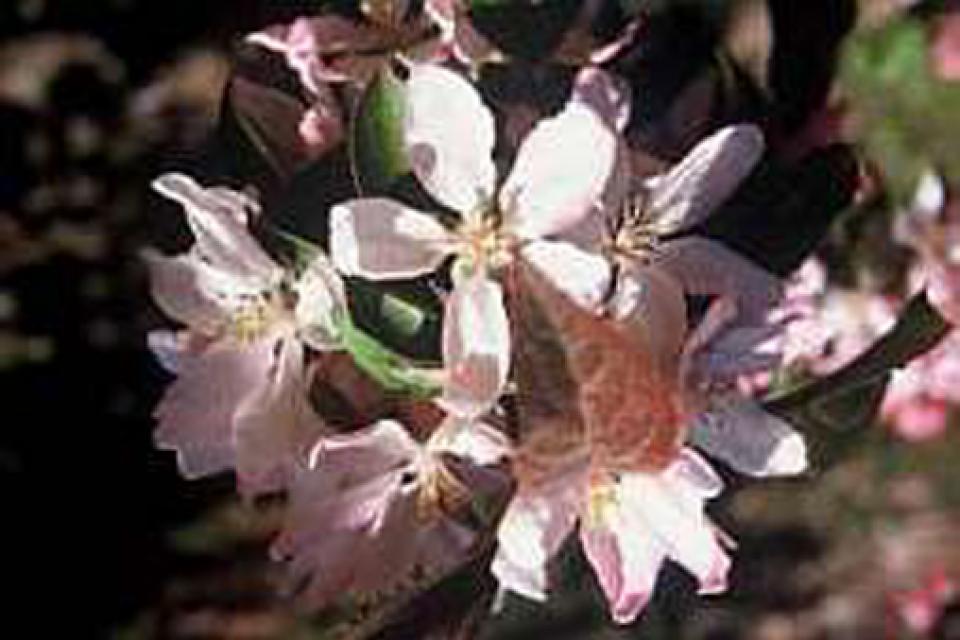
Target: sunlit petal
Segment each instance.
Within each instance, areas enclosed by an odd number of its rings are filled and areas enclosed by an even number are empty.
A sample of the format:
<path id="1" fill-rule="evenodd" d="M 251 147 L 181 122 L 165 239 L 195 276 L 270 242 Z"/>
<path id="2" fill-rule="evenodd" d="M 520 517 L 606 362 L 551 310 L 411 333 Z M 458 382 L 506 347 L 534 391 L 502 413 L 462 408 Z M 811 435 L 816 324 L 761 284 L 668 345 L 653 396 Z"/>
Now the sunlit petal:
<path id="1" fill-rule="evenodd" d="M 333 207 L 330 213 L 330 244 L 332 261 L 344 275 L 360 276 L 372 279 L 400 279 L 417 277 L 435 270 L 451 251 L 451 234 L 432 216 L 389 199 L 372 198 L 348 201 Z"/>

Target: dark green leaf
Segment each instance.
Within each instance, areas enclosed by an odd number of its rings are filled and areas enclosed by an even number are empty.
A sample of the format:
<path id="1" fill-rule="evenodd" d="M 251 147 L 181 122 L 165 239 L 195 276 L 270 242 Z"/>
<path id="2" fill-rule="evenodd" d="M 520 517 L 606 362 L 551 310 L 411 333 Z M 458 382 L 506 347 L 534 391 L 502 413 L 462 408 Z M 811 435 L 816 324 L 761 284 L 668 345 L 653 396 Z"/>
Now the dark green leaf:
<path id="1" fill-rule="evenodd" d="M 358 101 L 350 136 L 350 155 L 351 167 L 358 190 L 365 195 L 381 195 L 387 193 L 396 182 L 411 171 L 404 144 L 403 135 L 405 108 L 405 86 L 388 67 L 384 65 L 364 90 Z"/>

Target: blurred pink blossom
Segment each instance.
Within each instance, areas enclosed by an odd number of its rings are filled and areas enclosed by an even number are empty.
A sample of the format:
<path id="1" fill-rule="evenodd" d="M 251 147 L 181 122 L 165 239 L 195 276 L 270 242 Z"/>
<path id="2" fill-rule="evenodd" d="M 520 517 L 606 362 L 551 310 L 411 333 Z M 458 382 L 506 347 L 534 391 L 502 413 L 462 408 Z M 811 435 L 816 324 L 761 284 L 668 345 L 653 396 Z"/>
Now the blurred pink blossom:
<path id="1" fill-rule="evenodd" d="M 947 81 L 960 81 L 960 11 L 953 10 L 941 17 L 936 26 L 933 36 L 930 52 L 931 60 L 934 72 L 940 78 Z"/>

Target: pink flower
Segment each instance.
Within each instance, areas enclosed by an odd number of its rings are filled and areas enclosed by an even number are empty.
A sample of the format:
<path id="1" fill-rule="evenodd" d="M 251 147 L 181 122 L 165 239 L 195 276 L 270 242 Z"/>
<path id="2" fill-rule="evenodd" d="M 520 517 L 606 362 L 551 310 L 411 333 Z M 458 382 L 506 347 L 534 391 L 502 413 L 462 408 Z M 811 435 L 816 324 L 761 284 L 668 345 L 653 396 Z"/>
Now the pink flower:
<path id="1" fill-rule="evenodd" d="M 926 284 L 930 301 L 946 319 L 955 324 L 960 324 L 960 201 L 951 197 L 942 178 L 933 172 L 927 172 L 920 180 L 911 207 L 895 219 L 895 238 L 915 250 L 920 258 L 916 272 L 920 280 Z"/>
<path id="2" fill-rule="evenodd" d="M 935 74 L 942 79 L 948 81 L 955 81 L 960 80 L 960 11 L 952 11 L 945 14 L 939 21 L 936 27 L 930 51 L 931 60 Z"/>
<path id="3" fill-rule="evenodd" d="M 759 156 L 762 140 L 754 128 L 727 129 L 697 146 L 677 167 L 639 187 L 630 183 L 628 172 L 615 176 L 604 200 L 619 207 L 607 248 L 617 268 L 574 245 L 564 261 L 536 260 L 537 251 L 525 255 L 521 292 L 535 300 L 561 344 L 577 400 L 551 398 L 546 410 L 521 403 L 520 412 L 530 415 L 513 460 L 519 488 L 499 531 L 500 548 L 493 569 L 504 588 L 540 600 L 546 596 L 548 561 L 578 522 L 582 542 L 618 622 L 632 621 L 647 602 L 662 560 L 673 558 L 698 576 L 703 592 L 722 591 L 729 562 L 703 512 L 703 502 L 720 491 L 719 478 L 683 443 L 686 438 L 740 471 L 758 476 L 794 474 L 807 467 L 804 440 L 785 423 L 748 399 L 694 384 L 742 371 L 723 358 L 745 360 L 768 333 L 767 316 L 780 291 L 777 279 L 710 239 L 692 237 L 663 241 L 664 236 L 691 228 L 727 197 Z M 720 297 L 696 328 L 688 334 L 684 294 Z M 545 344 L 549 338 L 523 333 L 546 330 L 520 322 L 521 340 Z M 525 398 L 524 380 L 518 380 L 518 396 Z"/>
<path id="4" fill-rule="evenodd" d="M 180 337 L 162 331 L 151 336 L 151 345 L 162 363 L 177 376 L 154 412 L 160 423 L 154 435 L 159 446 L 177 451 L 181 471 L 190 478 L 236 469 L 241 489 L 248 495 L 280 489 L 300 446 L 316 437 L 325 428 L 308 407 L 304 346 L 323 351 L 336 347 L 335 315 L 342 313 L 345 304 L 340 279 L 320 255 L 298 277 L 286 272 L 267 255 L 247 230 L 248 218 L 260 212 L 257 204 L 242 193 L 220 188 L 203 188 L 186 175 L 168 174 L 156 179 L 155 189 L 182 205 L 196 242 L 188 252 L 171 257 L 147 250 L 144 255 L 149 267 L 152 293 L 162 311 L 188 328 Z"/>
<path id="5" fill-rule="evenodd" d="M 660 565 L 668 559 L 679 563 L 698 578 L 701 593 L 716 593 L 725 590 L 729 559 L 718 541 L 712 526 L 703 514 L 703 502 L 719 494 L 723 484 L 705 462 L 690 450 L 684 450 L 670 466 L 661 472 L 616 474 L 599 481 L 592 480 L 584 468 L 573 468 L 536 492 L 521 490 L 510 505 L 499 530 L 499 549 L 492 568 L 502 587 L 536 600 L 545 600 L 547 593 L 547 563 L 578 523 L 581 543 L 608 600 L 612 616 L 620 625 L 632 622 L 647 604 L 653 592 Z"/>
<path id="6" fill-rule="evenodd" d="M 310 608 L 322 608 L 345 596 L 377 597 L 410 587 L 422 588 L 464 562 L 480 536 L 471 524 L 471 517 L 490 518 L 497 514 L 483 513 L 482 502 L 508 490 L 507 475 L 495 467 L 509 450 L 504 437 L 483 423 L 463 424 L 452 418 L 442 424 L 426 444 L 417 443 L 398 422 L 383 421 L 349 435 L 322 438 L 314 449 L 308 466 L 292 480 L 287 524 L 273 545 L 274 556 L 287 562 L 291 584 L 297 586 L 301 600 Z"/>
<path id="7" fill-rule="evenodd" d="M 444 355 L 449 374 L 442 401 L 451 410 L 463 416 L 477 416 L 491 407 L 503 390 L 510 364 L 509 329 L 497 273 L 518 255 L 564 269 L 574 248 L 566 242 L 548 239 L 571 229 L 595 211 L 614 159 L 615 136 L 592 110 L 574 100 L 556 116 L 537 125 L 520 147 L 511 173 L 498 188 L 492 156 L 495 132 L 493 117 L 476 91 L 459 75 L 434 65 L 413 66 L 407 86 L 406 142 L 414 171 L 422 184 L 440 202 L 461 215 L 451 230 L 433 215 L 385 198 L 363 198 L 342 203 L 331 210 L 331 250 L 333 260 L 342 273 L 380 280 L 410 278 L 429 273 L 453 255 L 454 289 L 447 304 L 443 340 Z"/>
<path id="8" fill-rule="evenodd" d="M 881 407 L 881 415 L 891 426 L 895 434 L 909 442 L 919 442 L 937 438 L 943 434 L 947 426 L 950 409 L 960 406 L 960 335 L 956 332 L 951 332 L 936 347 L 912 361 L 903 369 L 894 372 Z"/>

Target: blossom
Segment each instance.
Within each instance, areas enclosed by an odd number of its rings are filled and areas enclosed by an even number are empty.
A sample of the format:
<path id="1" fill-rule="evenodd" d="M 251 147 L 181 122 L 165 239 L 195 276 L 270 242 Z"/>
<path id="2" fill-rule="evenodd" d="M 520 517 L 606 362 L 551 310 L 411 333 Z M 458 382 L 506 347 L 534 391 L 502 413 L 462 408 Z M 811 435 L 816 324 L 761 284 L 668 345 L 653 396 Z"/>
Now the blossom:
<path id="1" fill-rule="evenodd" d="M 908 210 L 900 213 L 895 220 L 894 234 L 897 239 L 917 252 L 919 261 L 913 277 L 925 283 L 930 301 L 945 318 L 955 324 L 960 323 L 960 203 L 950 196 L 942 177 L 931 171 L 924 174 L 918 184 L 913 201 Z"/>
<path id="2" fill-rule="evenodd" d="M 960 406 L 960 335 L 955 330 L 946 336 L 934 348 L 911 361 L 907 366 L 893 373 L 881 406 L 881 417 L 890 424 L 895 434 L 908 442 L 918 442 L 934 439 L 945 432 L 951 410 Z"/>
<path id="3" fill-rule="evenodd" d="M 500 545 L 492 569 L 503 587 L 535 600 L 545 600 L 547 590 L 546 564 L 578 523 L 580 541 L 609 602 L 612 616 L 620 624 L 632 622 L 650 600 L 661 564 L 667 559 L 678 562 L 698 578 L 701 593 L 715 593 L 725 589 L 729 559 L 719 542 L 711 525 L 703 514 L 703 502 L 719 494 L 723 484 L 706 463 L 692 450 L 684 449 L 665 470 L 654 473 L 627 472 L 610 476 L 599 482 L 575 474 L 586 472 L 582 469 L 560 477 L 537 492 L 520 492 L 510 505 L 499 530 Z"/>
<path id="4" fill-rule="evenodd" d="M 149 269 L 152 293 L 161 310 L 187 327 L 184 333 L 157 332 L 151 336 L 151 344 L 161 361 L 177 376 L 154 411 L 160 423 L 154 435 L 159 446 L 177 451 L 181 472 L 191 478 L 236 468 L 241 489 L 249 495 L 279 489 L 298 446 L 313 439 L 323 428 L 306 401 L 305 347 L 323 351 L 337 347 L 335 318 L 344 308 L 344 293 L 338 275 L 320 254 L 298 275 L 290 274 L 267 255 L 247 229 L 250 217 L 260 212 L 256 202 L 239 192 L 223 188 L 205 188 L 182 174 L 165 174 L 153 183 L 158 192 L 182 205 L 195 242 L 188 252 L 169 257 L 149 250 L 144 254 Z"/>
<path id="5" fill-rule="evenodd" d="M 321 608 L 346 595 L 371 598 L 431 582 L 462 563 L 478 540 L 477 523 L 470 520 L 495 516 L 483 512 L 483 502 L 493 500 L 509 486 L 506 474 L 496 466 L 508 452 L 509 445 L 498 431 L 482 423 L 466 424 L 449 417 L 423 445 L 414 440 L 400 423 L 386 420 L 347 435 L 322 437 L 313 450 L 308 467 L 299 472 L 291 484 L 287 523 L 273 545 L 274 556 L 287 562 L 291 584 L 300 586 L 300 599 L 310 608 Z"/>
<path id="6" fill-rule="evenodd" d="M 697 146 L 676 168 L 638 187 L 627 172 L 614 177 L 605 201 L 618 207 L 604 248 L 609 262 L 573 245 L 561 267 L 532 255 L 520 265 L 522 290 L 536 303 L 519 311 L 535 320 L 517 323 L 521 339 L 550 346 L 552 330 L 574 386 L 568 390 L 561 375 L 553 374 L 550 384 L 560 389 L 546 400 L 523 389 L 532 380 L 518 379 L 519 412 L 524 420 L 513 466 L 519 485 L 498 532 L 500 546 L 493 567 L 502 587 L 539 600 L 546 596 L 546 564 L 578 522 L 582 544 L 608 598 L 615 621 L 632 622 L 648 600 L 661 564 L 666 558 L 678 561 L 698 577 L 703 593 L 723 590 L 730 561 L 703 512 L 703 502 L 719 493 L 722 484 L 706 462 L 683 443 L 687 439 L 742 472 L 757 476 L 797 474 L 807 466 L 804 440 L 783 421 L 727 387 L 716 390 L 712 382 L 761 367 L 750 355 L 772 333 L 766 319 L 781 287 L 777 279 L 716 242 L 694 236 L 666 239 L 667 235 L 691 229 L 722 202 L 759 157 L 760 134 L 751 126 L 724 130 Z M 695 328 L 687 329 L 686 295 L 709 295 L 717 298 Z M 764 366 L 778 361 L 757 357 Z M 546 374 L 532 366 L 534 377 Z M 535 405 L 547 400 L 548 411 Z M 738 367 L 725 360 L 748 362 Z"/>
<path id="7" fill-rule="evenodd" d="M 409 0 L 375 0 L 361 4 L 366 19 L 359 21 L 331 13 L 310 17 L 300 17 L 288 24 L 272 26 L 247 36 L 247 41 L 284 55 L 288 65 L 298 76 L 303 86 L 316 97 L 330 93 L 326 84 L 350 82 L 364 84 L 396 55 L 409 62 L 426 62 L 441 59 L 454 50 L 464 57 L 481 50 L 480 37 L 469 28 L 455 0 L 425 0 L 422 11 L 412 14 Z"/>
<path id="8" fill-rule="evenodd" d="M 572 229 L 595 211 L 614 160 L 615 135 L 588 106 L 573 100 L 559 114 L 538 124 L 521 145 L 511 172 L 498 189 L 492 156 L 495 135 L 493 117 L 475 90 L 455 73 L 435 66 L 414 66 L 408 79 L 405 138 L 414 172 L 435 200 L 459 213 L 459 220 L 451 230 L 432 215 L 387 198 L 363 198 L 344 202 L 331 209 L 331 256 L 341 273 L 379 280 L 410 278 L 431 272 L 453 255 L 454 289 L 447 304 L 443 336 L 444 361 L 450 373 L 443 395 L 444 404 L 464 416 L 476 415 L 495 403 L 506 381 L 510 362 L 509 328 L 497 274 L 517 256 L 538 256 L 560 269 L 571 246 L 551 238 Z"/>

